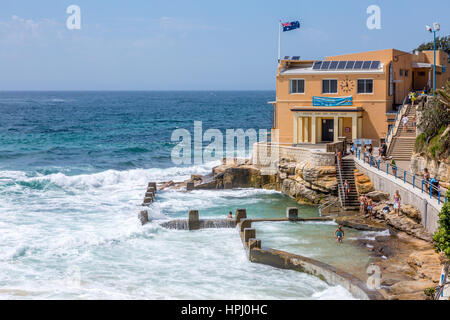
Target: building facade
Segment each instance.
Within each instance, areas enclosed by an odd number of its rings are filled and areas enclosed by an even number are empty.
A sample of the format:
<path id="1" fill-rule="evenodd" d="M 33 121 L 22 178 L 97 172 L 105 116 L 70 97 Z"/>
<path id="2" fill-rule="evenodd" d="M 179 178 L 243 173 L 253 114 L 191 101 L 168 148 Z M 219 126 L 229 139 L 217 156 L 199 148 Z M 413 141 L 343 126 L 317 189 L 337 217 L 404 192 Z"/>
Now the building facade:
<path id="1" fill-rule="evenodd" d="M 412 90 L 426 90 L 433 87 L 433 51 L 426 51 L 413 54 L 393 49 L 381 50 L 328 57 L 323 60 L 300 60 L 296 57 L 292 58 L 286 57 L 280 61 L 276 81 L 276 101 L 270 102 L 273 106 L 273 129 L 278 129 L 279 141 L 283 143 L 295 144 L 302 143 L 314 143 L 337 141 L 341 135 L 353 140 L 359 138 L 371 139 L 376 146 L 385 138 L 389 128 L 394 122 L 396 111 L 396 106 L 400 105 Z M 436 88 L 442 87 L 450 78 L 448 67 L 448 55 L 442 51 L 436 51 Z"/>

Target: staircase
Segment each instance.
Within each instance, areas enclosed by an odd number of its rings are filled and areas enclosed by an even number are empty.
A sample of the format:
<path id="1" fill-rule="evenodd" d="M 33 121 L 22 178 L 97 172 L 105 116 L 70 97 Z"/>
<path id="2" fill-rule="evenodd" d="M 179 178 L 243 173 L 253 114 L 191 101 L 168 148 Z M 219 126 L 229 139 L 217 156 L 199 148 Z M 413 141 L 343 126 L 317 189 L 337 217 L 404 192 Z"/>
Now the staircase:
<path id="1" fill-rule="evenodd" d="M 403 122 L 400 120 L 398 127 L 397 132 L 389 148 L 388 152 L 388 156 L 392 156 L 395 161 L 409 161 L 411 157 L 414 148 L 416 136 L 416 132 L 415 127 L 412 127 L 412 119 L 416 117 L 416 107 L 414 106 L 408 105 L 405 114 L 408 118 L 407 127 L 403 126 Z"/>
<path id="2" fill-rule="evenodd" d="M 338 188 L 339 198 L 344 209 L 345 210 L 358 210 L 359 206 L 358 194 L 356 189 L 354 173 L 355 167 L 354 161 L 352 157 L 342 158 L 342 169 L 337 162 L 336 164 L 336 168 L 338 175 Z M 344 183 L 346 179 L 349 183 L 350 187 L 350 192 L 347 198 L 345 196 Z"/>

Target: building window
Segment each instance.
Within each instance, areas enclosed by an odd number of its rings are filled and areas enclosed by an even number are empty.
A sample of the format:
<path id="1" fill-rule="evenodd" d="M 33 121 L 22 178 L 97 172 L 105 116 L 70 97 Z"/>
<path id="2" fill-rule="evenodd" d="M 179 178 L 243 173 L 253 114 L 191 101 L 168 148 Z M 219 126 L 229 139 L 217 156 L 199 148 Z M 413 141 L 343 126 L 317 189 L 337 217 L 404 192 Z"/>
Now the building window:
<path id="1" fill-rule="evenodd" d="M 404 73 L 405 77 L 407 77 L 409 76 L 409 70 L 405 70 L 405 75 Z"/>
<path id="2" fill-rule="evenodd" d="M 305 80 L 303 79 L 293 79 L 291 80 L 290 81 L 290 93 L 304 93 L 305 85 Z"/>
<path id="3" fill-rule="evenodd" d="M 373 93 L 373 80 L 371 79 L 358 79 L 357 86 L 357 92 L 358 94 L 362 94 Z"/>
<path id="4" fill-rule="evenodd" d="M 402 76 L 404 75 L 404 70 L 402 69 L 401 68 L 399 72 L 401 77 Z"/>
<path id="5" fill-rule="evenodd" d="M 322 93 L 337 93 L 337 80 L 335 79 L 324 79 L 326 80 L 322 80 Z"/>

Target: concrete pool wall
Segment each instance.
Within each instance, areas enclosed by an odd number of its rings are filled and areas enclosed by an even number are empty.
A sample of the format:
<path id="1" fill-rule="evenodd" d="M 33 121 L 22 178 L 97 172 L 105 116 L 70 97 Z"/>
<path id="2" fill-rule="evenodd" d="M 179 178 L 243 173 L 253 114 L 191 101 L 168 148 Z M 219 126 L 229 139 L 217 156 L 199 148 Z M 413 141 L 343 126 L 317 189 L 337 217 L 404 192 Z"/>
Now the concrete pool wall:
<path id="1" fill-rule="evenodd" d="M 351 274 L 338 269 L 332 266 L 314 259 L 291 253 L 275 249 L 262 247 L 261 240 L 256 238 L 256 229 L 252 228 L 252 223 L 260 222 L 281 221 L 330 221 L 334 219 L 328 217 L 298 218 L 298 208 L 287 208 L 287 218 L 270 218 L 266 219 L 262 218 L 247 218 L 246 209 L 238 209 L 234 219 L 209 219 L 201 220 L 198 215 L 198 211 L 192 209 L 189 214 L 189 219 L 182 221 L 181 219 L 165 222 L 161 226 L 168 228 L 175 228 L 192 230 L 196 229 L 220 227 L 231 228 L 236 227 L 238 230 L 249 261 L 283 269 L 293 270 L 310 274 L 319 278 L 328 284 L 334 286 L 338 285 L 349 291 L 355 298 L 365 300 L 379 300 L 384 298 L 377 290 L 370 290 L 364 282 Z M 193 224 L 196 228 L 190 228 Z"/>

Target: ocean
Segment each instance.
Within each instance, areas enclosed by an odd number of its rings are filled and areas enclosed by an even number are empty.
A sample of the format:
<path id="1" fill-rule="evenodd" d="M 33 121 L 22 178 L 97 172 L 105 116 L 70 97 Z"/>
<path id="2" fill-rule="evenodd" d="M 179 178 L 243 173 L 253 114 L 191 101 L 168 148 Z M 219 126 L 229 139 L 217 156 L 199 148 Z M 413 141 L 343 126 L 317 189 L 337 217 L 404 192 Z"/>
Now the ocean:
<path id="1" fill-rule="evenodd" d="M 177 142 L 170 141 L 173 130 L 184 128 L 193 133 L 194 121 L 202 121 L 203 130 L 213 128 L 225 133 L 226 129 L 270 129 L 272 124 L 272 106 L 266 103 L 275 97 L 275 91 L 224 92 L 220 91 L 166 92 L 0 92 L 0 299 L 329 299 L 351 299 L 351 294 L 341 287 L 331 287 L 319 279 L 309 275 L 251 263 L 247 259 L 235 229 L 214 229 L 192 232 L 163 229 L 158 223 L 167 219 L 185 217 L 189 209 L 198 209 L 201 217 L 224 217 L 228 211 L 244 207 L 250 216 L 283 217 L 287 206 L 299 206 L 303 215 L 316 216 L 318 211 L 315 207 L 302 206 L 277 191 L 251 189 L 183 192 L 170 190 L 160 192 L 150 211 L 151 223 L 141 226 L 137 217 L 148 181 L 182 181 L 194 174 L 207 174 L 220 161 L 175 165 L 171 159 L 171 153 Z M 294 244 L 311 243 L 302 253 L 333 259 L 329 254 L 337 249 L 332 234 L 335 226 L 324 225 L 306 233 L 292 225 L 284 238 L 269 237 L 267 241 L 274 246 L 293 246 L 285 237 L 295 239 Z M 287 228 L 283 224 L 261 225 L 261 234 L 281 233 Z M 360 259 L 367 259 L 367 255 L 357 249 L 351 250 Z"/>

